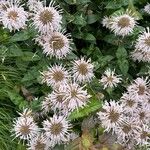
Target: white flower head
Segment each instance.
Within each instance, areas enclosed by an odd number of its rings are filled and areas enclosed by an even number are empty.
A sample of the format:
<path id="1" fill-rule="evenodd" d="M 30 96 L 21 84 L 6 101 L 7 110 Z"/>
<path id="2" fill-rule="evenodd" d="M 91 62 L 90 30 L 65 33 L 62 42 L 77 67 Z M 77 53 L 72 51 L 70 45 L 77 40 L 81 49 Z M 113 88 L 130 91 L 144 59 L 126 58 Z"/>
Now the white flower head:
<path id="1" fill-rule="evenodd" d="M 70 76 L 67 70 L 61 65 L 55 65 L 51 67 L 48 67 L 48 71 L 45 71 L 41 73 L 42 77 L 42 83 L 45 83 L 49 86 L 55 87 L 60 85 L 61 84 L 66 84 L 68 81 L 70 77 Z"/>
<path id="2" fill-rule="evenodd" d="M 124 144 L 126 144 L 132 139 L 136 136 L 139 131 L 140 128 L 137 124 L 134 118 L 132 117 L 124 117 L 124 122 L 118 126 L 117 127 L 115 130 L 115 132 L 117 136 L 117 143 Z"/>
<path id="3" fill-rule="evenodd" d="M 70 132 L 71 128 L 71 124 L 69 122 L 66 118 L 67 117 L 54 115 L 51 119 L 50 117 L 49 120 L 45 120 L 43 123 L 43 128 L 47 137 L 51 140 L 51 142 L 55 144 L 59 144 L 69 141 Z"/>
<path id="4" fill-rule="evenodd" d="M 138 60 L 139 62 L 143 61 L 141 62 L 150 62 L 150 51 L 144 51 L 141 49 L 135 49 L 132 53 L 131 51 L 131 56 L 134 61 Z"/>
<path id="5" fill-rule="evenodd" d="M 144 80 L 144 78 L 137 78 L 137 79 L 133 81 L 135 82 L 131 84 L 127 89 L 130 94 L 134 96 L 134 98 L 138 100 L 138 101 L 142 101 L 141 102 L 146 100 L 150 96 L 149 89 L 149 81 L 147 76 Z"/>
<path id="6" fill-rule="evenodd" d="M 58 10 L 59 6 L 54 6 L 54 1 L 52 0 L 49 5 L 48 7 L 44 6 L 38 5 L 38 8 L 34 10 L 32 11 L 34 11 L 32 19 L 33 20 L 33 24 L 38 31 L 42 33 L 48 33 L 54 31 L 52 30 L 57 30 L 61 28 L 62 16 L 60 15 L 61 11 L 59 9 Z"/>
<path id="7" fill-rule="evenodd" d="M 75 83 L 70 83 L 66 85 L 64 93 L 65 93 L 64 100 L 63 104 L 67 106 L 68 110 L 73 111 L 75 109 L 79 109 L 77 108 L 84 107 L 86 105 L 89 100 L 89 98 L 92 96 L 88 94 L 86 89 L 85 91 L 84 89 L 85 88 L 78 85 L 78 84 L 74 82 Z"/>
<path id="8" fill-rule="evenodd" d="M 42 7 L 43 5 L 43 4 L 41 1 L 37 0 L 28 0 L 27 5 L 29 9 L 29 11 L 34 11 L 38 9 L 38 7 Z"/>
<path id="9" fill-rule="evenodd" d="M 32 110 L 27 108 L 25 108 L 22 113 L 19 113 L 20 117 L 25 117 L 23 118 L 28 117 L 32 117 L 33 113 L 32 115 Z"/>
<path id="10" fill-rule="evenodd" d="M 51 141 L 47 139 L 46 135 L 44 133 L 40 133 L 34 137 L 30 140 L 29 141 L 28 146 L 28 150 L 50 150 L 50 148 L 52 148 L 54 146 L 51 142 Z"/>
<path id="11" fill-rule="evenodd" d="M 134 28 L 136 24 L 135 18 L 127 12 L 128 13 L 122 14 L 116 14 L 112 16 L 111 22 L 110 25 L 111 23 L 110 29 L 117 35 L 123 36 L 123 37 L 128 35 L 132 33 Z"/>
<path id="12" fill-rule="evenodd" d="M 24 117 L 26 118 L 22 117 L 17 118 L 14 122 L 12 132 L 13 130 L 15 137 L 18 137 L 23 140 L 28 140 L 37 135 L 39 131 L 39 129 L 35 122 L 34 121 L 32 117 Z"/>
<path id="13" fill-rule="evenodd" d="M 69 54 L 71 51 L 71 45 L 70 47 L 71 43 L 70 34 L 63 34 L 66 32 L 64 31 L 61 32 L 55 31 L 53 32 L 52 32 L 43 46 L 43 53 L 45 53 L 47 55 L 55 57 L 59 59 L 66 57 L 68 53 Z"/>
<path id="14" fill-rule="evenodd" d="M 108 102 L 106 100 L 102 108 L 102 111 L 101 111 L 97 113 L 102 125 L 105 129 L 105 131 L 109 132 L 112 128 L 113 133 L 115 131 L 115 127 L 116 129 L 118 125 L 122 124 L 123 120 L 123 109 L 122 105 L 119 105 L 118 102 L 112 101 Z"/>
<path id="15" fill-rule="evenodd" d="M 150 124 L 150 109 L 147 107 L 142 107 L 144 108 L 139 108 L 135 110 L 134 111 L 133 116 L 135 119 L 138 124 L 139 122 L 139 126 L 141 124 Z"/>
<path id="16" fill-rule="evenodd" d="M 48 96 L 46 97 L 45 97 L 44 101 L 43 99 L 41 106 L 42 104 L 42 110 L 44 114 L 50 112 L 50 111 L 52 108 L 52 107 L 51 101 Z"/>
<path id="17" fill-rule="evenodd" d="M 107 28 L 110 29 L 111 27 L 111 19 L 112 21 L 111 17 L 109 17 L 105 16 L 102 21 L 102 25 Z"/>
<path id="18" fill-rule="evenodd" d="M 41 46 L 45 46 L 44 45 L 46 42 L 49 36 L 47 33 L 45 34 L 41 34 L 36 36 L 35 41 L 35 42 Z"/>
<path id="19" fill-rule="evenodd" d="M 118 83 L 120 83 L 122 79 L 121 80 L 120 75 L 116 75 L 115 73 L 115 69 L 113 72 L 111 69 L 107 69 L 102 76 L 101 81 L 100 79 L 100 83 L 104 86 L 104 89 L 109 88 L 107 87 L 114 88 L 112 87 L 117 87 Z"/>
<path id="20" fill-rule="evenodd" d="M 149 14 L 150 14 L 150 4 L 148 2 L 146 6 L 145 4 L 144 11 Z"/>
<path id="21" fill-rule="evenodd" d="M 130 112 L 128 113 L 132 113 L 136 110 L 134 109 L 137 109 L 138 105 L 138 101 L 136 100 L 132 94 L 128 93 L 124 93 L 120 100 L 120 101 L 123 106 L 124 111 L 127 113 Z"/>
<path id="22" fill-rule="evenodd" d="M 11 1 L 10 3 L 7 3 L 9 4 L 4 6 L 6 6 L 6 10 L 5 8 L 2 12 L 1 10 L 0 21 L 2 21 L 2 23 L 4 27 L 4 28 L 8 28 L 11 31 L 19 30 L 25 28 L 26 24 L 26 23 L 28 20 L 28 14 L 24 9 L 21 5 L 20 7 L 19 1 L 14 1 L 16 0 Z"/>
<path id="23" fill-rule="evenodd" d="M 140 130 L 137 135 L 136 137 L 135 135 L 135 140 L 137 141 L 137 145 L 141 145 L 146 146 L 146 145 L 150 146 L 150 136 L 149 138 L 150 131 L 150 127 L 147 125 L 143 124 L 141 128 L 140 129 Z"/>
<path id="24" fill-rule="evenodd" d="M 90 82 L 91 80 L 94 76 L 93 70 L 94 66 L 91 62 L 91 61 L 90 59 L 86 61 L 85 59 L 84 61 L 84 58 L 79 59 L 81 60 L 74 60 L 73 62 L 73 66 L 72 70 L 73 76 L 75 80 L 75 81 L 79 81 L 80 83 L 85 82 Z"/>
<path id="25" fill-rule="evenodd" d="M 142 50 L 144 52 L 150 52 L 150 30 L 148 26 L 139 36 L 136 42 L 135 47 L 137 50 Z"/>
<path id="26" fill-rule="evenodd" d="M 65 105 L 63 104 L 64 100 L 65 93 L 64 92 L 60 90 L 60 88 L 57 89 L 57 87 L 54 91 L 53 90 L 51 94 L 47 94 L 49 95 L 45 98 L 51 102 L 51 107 L 55 112 L 57 109 L 60 110 L 65 109 Z"/>

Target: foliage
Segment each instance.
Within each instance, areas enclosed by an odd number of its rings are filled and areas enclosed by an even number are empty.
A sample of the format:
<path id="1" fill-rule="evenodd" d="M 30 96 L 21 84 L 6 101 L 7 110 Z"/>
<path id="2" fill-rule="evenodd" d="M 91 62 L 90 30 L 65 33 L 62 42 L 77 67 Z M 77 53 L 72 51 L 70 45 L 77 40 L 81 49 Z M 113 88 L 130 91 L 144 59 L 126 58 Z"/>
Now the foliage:
<path id="1" fill-rule="evenodd" d="M 72 36 L 74 44 L 73 45 L 73 52 L 68 56 L 66 60 L 58 60 L 63 62 L 63 64 L 67 66 L 70 61 L 77 57 L 83 56 L 91 59 L 94 64 L 95 68 L 94 72 L 96 77 L 89 86 L 87 85 L 88 90 L 92 96 L 90 104 L 85 107 L 75 111 L 70 115 L 70 119 L 73 121 L 75 126 L 77 126 L 77 130 L 82 134 L 81 138 L 84 138 L 85 142 L 89 142 L 90 146 L 95 142 L 92 138 L 92 133 L 82 131 L 78 128 L 78 124 L 81 124 L 86 117 L 92 115 L 101 108 L 103 99 L 113 99 L 118 100 L 129 83 L 139 75 L 142 76 L 150 75 L 150 64 L 141 62 L 139 63 L 135 62 L 131 59 L 129 54 L 134 49 L 133 43 L 137 38 L 139 33 L 144 29 L 142 28 L 149 26 L 149 16 L 142 11 L 147 2 L 146 0 L 80 0 L 56 0 L 56 1 L 64 11 L 63 18 L 63 25 Z M 45 85 L 42 85 L 40 79 L 40 71 L 44 70 L 48 66 L 57 62 L 55 58 L 46 57 L 42 52 L 41 47 L 34 43 L 33 39 L 37 36 L 37 31 L 32 27 L 16 32 L 10 32 L 6 29 L 3 29 L 2 24 L 0 27 L 0 81 L 0 149 L 5 150 L 9 150 L 13 149 L 20 150 L 24 149 L 21 144 L 18 145 L 15 139 L 12 143 L 12 139 L 10 136 L 10 132 L 12 125 L 12 119 L 17 117 L 17 111 L 21 111 L 24 107 L 29 107 L 36 111 L 40 111 L 40 104 L 43 99 L 43 96 L 48 93 L 51 89 Z M 129 7 L 137 16 L 139 24 L 136 26 L 133 34 L 127 37 L 121 38 L 117 36 L 102 26 L 101 22 L 105 15 L 110 15 L 115 12 L 124 10 Z M 98 80 L 107 68 L 115 69 L 118 74 L 122 74 L 123 81 L 121 86 L 111 91 L 109 90 L 103 90 L 103 86 L 99 85 Z M 98 136 L 102 134 L 96 129 L 92 129 L 94 133 L 97 132 Z M 78 150 L 80 148 L 70 148 L 70 144 L 66 149 Z M 78 146 L 79 142 L 83 144 L 81 139 L 77 139 Z M 98 94 L 105 95 L 105 97 L 98 97 Z M 61 146 L 57 149 L 63 149 Z M 33 100 L 37 97 L 37 101 Z"/>

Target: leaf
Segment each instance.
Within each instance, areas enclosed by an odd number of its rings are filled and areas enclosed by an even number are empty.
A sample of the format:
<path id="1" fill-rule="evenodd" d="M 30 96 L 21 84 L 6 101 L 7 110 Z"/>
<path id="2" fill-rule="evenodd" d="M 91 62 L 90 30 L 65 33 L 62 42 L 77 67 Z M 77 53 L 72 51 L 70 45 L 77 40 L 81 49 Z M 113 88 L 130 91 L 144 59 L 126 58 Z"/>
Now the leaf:
<path id="1" fill-rule="evenodd" d="M 81 25 L 82 27 L 85 26 L 86 26 L 86 23 L 87 25 L 85 18 L 81 15 L 83 14 L 79 15 L 75 15 L 75 20 L 74 18 L 73 23 L 77 25 Z"/>
<path id="2" fill-rule="evenodd" d="M 11 37 L 9 41 L 10 42 L 24 41 L 30 38 L 30 34 L 25 30 L 23 31 L 18 32 Z"/>
<path id="3" fill-rule="evenodd" d="M 92 24 L 96 22 L 98 19 L 99 21 L 100 16 L 99 18 L 99 15 L 95 14 L 91 14 L 87 16 L 87 22 L 88 24 Z"/>
<path id="4" fill-rule="evenodd" d="M 16 45 L 15 44 L 11 45 L 9 48 L 8 46 L 7 55 L 10 57 L 22 56 L 23 54 L 22 50 Z"/>
<path id="5" fill-rule="evenodd" d="M 138 20 L 143 19 L 142 15 L 137 11 L 133 3 L 133 0 L 129 0 L 128 10 L 132 12 L 133 13 L 135 18 Z"/>
<path id="6" fill-rule="evenodd" d="M 83 39 L 84 39 L 88 41 L 96 41 L 96 39 L 93 34 L 89 33 L 87 33 L 83 35 Z"/>
<path id="7" fill-rule="evenodd" d="M 30 52 L 24 52 L 22 57 L 20 58 L 24 61 L 36 61 L 40 60 L 40 58 L 36 53 Z"/>
<path id="8" fill-rule="evenodd" d="M 119 46 L 116 52 L 116 56 L 118 59 L 127 58 L 128 55 L 126 50 L 123 46 Z"/>
<path id="9" fill-rule="evenodd" d="M 79 108 L 78 110 L 74 110 L 69 117 L 70 120 L 78 119 L 89 115 L 91 113 L 96 111 L 101 108 L 101 102 L 100 101 L 96 99 L 92 99 L 84 108 Z"/>
<path id="10" fill-rule="evenodd" d="M 126 76 L 128 72 L 129 68 L 129 64 L 128 60 L 124 59 L 120 60 L 122 59 L 118 60 L 118 64 L 120 69 L 122 73 L 122 74 Z"/>

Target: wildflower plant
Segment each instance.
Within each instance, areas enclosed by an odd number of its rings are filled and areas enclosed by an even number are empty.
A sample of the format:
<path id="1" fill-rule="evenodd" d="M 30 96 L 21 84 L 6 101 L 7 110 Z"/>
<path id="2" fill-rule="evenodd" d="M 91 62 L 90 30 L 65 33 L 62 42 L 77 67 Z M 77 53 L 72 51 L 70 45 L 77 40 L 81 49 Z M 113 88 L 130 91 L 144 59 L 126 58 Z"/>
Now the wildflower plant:
<path id="1" fill-rule="evenodd" d="M 73 0 L 30 0 L 26 1 L 22 0 L 1 0 L 0 3 L 0 94 L 0 106 L 7 112 L 7 107 L 12 105 L 14 115 L 8 113 L 11 123 L 6 121 L 0 124 L 0 130 L 5 131 L 4 127 L 9 123 L 10 130 L 12 141 L 15 150 L 75 150 L 101 150 L 105 149 L 116 150 L 122 149 L 127 150 L 136 150 L 140 149 L 147 150 L 150 146 L 150 63 L 150 44 L 149 21 L 150 4 L 144 1 L 130 0 L 129 1 L 117 0 L 112 1 L 106 0 Z M 1 149 L 12 149 L 9 146 L 10 142 L 4 139 Z M 16 140 L 19 144 L 18 148 L 16 145 Z"/>

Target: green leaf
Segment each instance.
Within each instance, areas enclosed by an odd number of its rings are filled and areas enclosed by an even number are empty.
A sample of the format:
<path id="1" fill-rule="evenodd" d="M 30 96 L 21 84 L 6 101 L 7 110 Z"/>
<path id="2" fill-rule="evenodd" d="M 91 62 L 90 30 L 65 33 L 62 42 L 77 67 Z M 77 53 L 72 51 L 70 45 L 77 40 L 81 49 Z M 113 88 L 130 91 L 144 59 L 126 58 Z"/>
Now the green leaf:
<path id="1" fill-rule="evenodd" d="M 89 33 L 87 33 L 83 35 L 83 39 L 84 39 L 88 41 L 96 41 L 96 39 L 93 34 Z"/>
<path id="2" fill-rule="evenodd" d="M 101 108 L 101 104 L 102 105 L 100 101 L 96 99 L 91 99 L 91 100 L 84 108 L 80 108 L 77 110 L 73 111 L 69 117 L 70 120 L 78 119 L 89 115 L 91 113 L 96 111 Z"/>
<path id="3" fill-rule="evenodd" d="M 116 52 L 116 56 L 118 59 L 127 58 L 128 55 L 126 50 L 123 46 L 119 46 Z"/>
<path id="4" fill-rule="evenodd" d="M 24 41 L 30 38 L 30 33 L 29 35 L 28 31 L 25 30 L 23 31 L 18 32 L 11 37 L 9 41 L 10 42 Z"/>
<path id="5" fill-rule="evenodd" d="M 22 56 L 23 54 L 22 50 L 16 45 L 14 44 L 12 45 L 9 47 L 8 46 L 7 54 L 9 57 Z"/>
<path id="6" fill-rule="evenodd" d="M 40 58 L 36 53 L 30 52 L 24 52 L 22 57 L 20 58 L 24 61 L 36 61 L 40 60 Z"/>
<path id="7" fill-rule="evenodd" d="M 91 14 L 87 16 L 87 22 L 88 24 L 92 24 L 96 22 L 98 19 L 99 21 L 100 16 L 99 18 L 99 15 L 95 14 Z"/>
<path id="8" fill-rule="evenodd" d="M 83 27 L 84 25 L 85 27 L 87 23 L 85 19 L 82 15 L 83 14 L 79 15 L 75 15 L 75 20 L 74 18 L 73 23 L 77 25 L 81 25 Z"/>
<path id="9" fill-rule="evenodd" d="M 122 73 L 122 74 L 126 76 L 128 72 L 129 68 L 129 64 L 128 60 L 124 59 L 119 59 L 118 62 L 119 67 Z"/>

